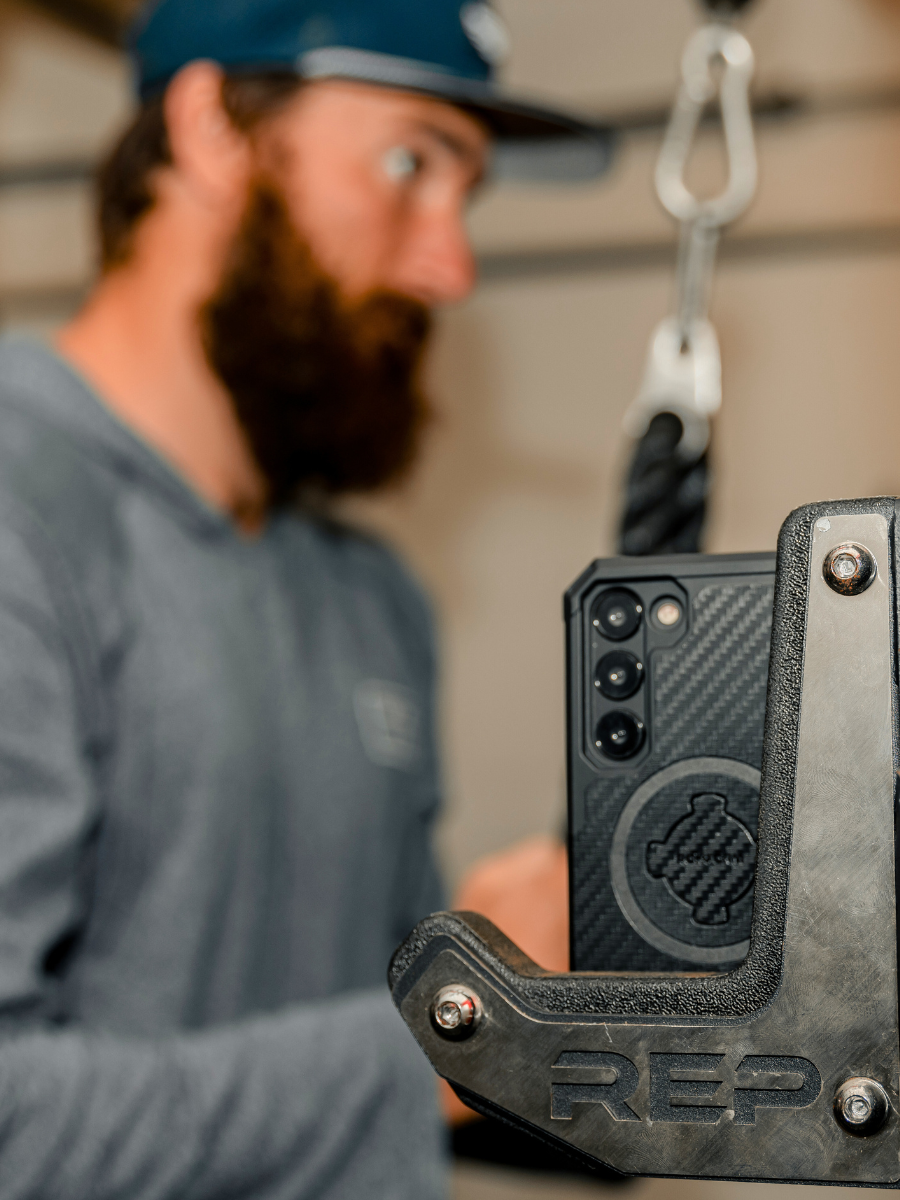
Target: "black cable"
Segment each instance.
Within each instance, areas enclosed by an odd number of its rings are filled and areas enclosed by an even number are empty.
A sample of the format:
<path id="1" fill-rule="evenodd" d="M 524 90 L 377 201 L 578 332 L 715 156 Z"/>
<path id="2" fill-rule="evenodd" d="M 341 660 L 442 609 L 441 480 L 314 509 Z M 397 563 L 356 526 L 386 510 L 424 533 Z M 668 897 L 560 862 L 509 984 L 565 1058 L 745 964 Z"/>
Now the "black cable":
<path id="1" fill-rule="evenodd" d="M 733 15 L 739 12 L 750 4 L 753 0 L 700 0 L 702 6 L 715 15 Z"/>
<path id="2" fill-rule="evenodd" d="M 619 552 L 625 555 L 649 555 L 699 552 L 710 482 L 708 454 L 704 453 L 698 460 L 685 462 L 676 452 L 683 430 L 681 420 L 674 413 L 662 412 L 653 418 L 647 431 L 636 445 L 626 484 L 625 504 L 620 527 Z"/>

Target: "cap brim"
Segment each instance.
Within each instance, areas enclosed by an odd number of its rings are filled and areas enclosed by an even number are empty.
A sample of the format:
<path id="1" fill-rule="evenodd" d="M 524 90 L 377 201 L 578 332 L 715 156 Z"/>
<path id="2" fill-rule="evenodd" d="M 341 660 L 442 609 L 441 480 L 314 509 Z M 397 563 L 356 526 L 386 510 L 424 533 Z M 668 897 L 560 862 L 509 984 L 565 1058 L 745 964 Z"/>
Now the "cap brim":
<path id="1" fill-rule="evenodd" d="M 468 111 L 484 122 L 498 141 L 497 172 L 505 177 L 563 180 L 595 178 L 605 172 L 612 162 L 615 136 L 610 128 L 591 125 L 574 117 L 506 95 L 490 83 L 448 74 L 426 63 L 347 47 L 326 47 L 305 53 L 296 64 L 299 75 L 309 79 L 344 78 L 412 91 L 446 100 Z"/>

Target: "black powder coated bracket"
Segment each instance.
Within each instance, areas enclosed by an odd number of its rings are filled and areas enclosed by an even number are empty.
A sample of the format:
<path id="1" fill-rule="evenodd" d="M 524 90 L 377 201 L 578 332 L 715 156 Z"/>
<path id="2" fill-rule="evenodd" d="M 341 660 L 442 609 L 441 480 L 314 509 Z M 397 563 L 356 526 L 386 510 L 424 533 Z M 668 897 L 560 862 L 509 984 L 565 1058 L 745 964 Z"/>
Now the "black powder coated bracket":
<path id="1" fill-rule="evenodd" d="M 394 1002 L 434 1066 L 473 1107 L 528 1130 L 583 1162 L 603 1164 L 625 1174 L 900 1187 L 900 1029 L 898 1023 L 895 851 L 895 786 L 897 769 L 895 500 L 878 499 L 809 505 L 788 517 L 780 536 L 761 795 L 757 878 L 749 955 L 734 971 L 705 974 L 552 974 L 537 966 L 485 919 L 473 914 L 441 912 L 420 923 L 394 956 L 389 976 Z M 837 576 L 852 571 L 860 550 L 877 568 L 864 589 L 854 590 Z"/>

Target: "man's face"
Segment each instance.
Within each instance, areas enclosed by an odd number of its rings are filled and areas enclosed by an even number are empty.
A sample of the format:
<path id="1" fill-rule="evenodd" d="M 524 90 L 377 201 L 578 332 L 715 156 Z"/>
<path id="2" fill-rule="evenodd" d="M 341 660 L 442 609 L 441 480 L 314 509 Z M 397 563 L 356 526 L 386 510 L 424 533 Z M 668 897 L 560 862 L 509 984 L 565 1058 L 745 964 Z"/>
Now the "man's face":
<path id="1" fill-rule="evenodd" d="M 227 386 L 256 457 L 268 481 L 271 504 L 286 505 L 304 486 L 326 491 L 369 490 L 400 476 L 413 460 L 427 411 L 418 383 L 431 305 L 462 298 L 473 284 L 474 270 L 462 223 L 463 204 L 481 172 L 486 141 L 477 124 L 448 106 L 378 89 L 324 84 L 311 86 L 275 118 L 267 121 L 254 139 L 255 172 L 243 221 L 227 256 L 219 284 L 201 311 L 202 337 L 209 362 Z"/>
<path id="2" fill-rule="evenodd" d="M 322 81 L 307 85 L 265 128 L 257 151 L 278 179 L 289 213 L 320 266 L 337 281 L 345 295 L 354 299 L 374 289 L 386 289 L 418 300 L 430 307 L 463 299 L 474 285 L 475 270 L 464 222 L 467 199 L 484 174 L 488 148 L 488 133 L 475 119 L 448 104 L 408 93 L 352 82 Z"/>

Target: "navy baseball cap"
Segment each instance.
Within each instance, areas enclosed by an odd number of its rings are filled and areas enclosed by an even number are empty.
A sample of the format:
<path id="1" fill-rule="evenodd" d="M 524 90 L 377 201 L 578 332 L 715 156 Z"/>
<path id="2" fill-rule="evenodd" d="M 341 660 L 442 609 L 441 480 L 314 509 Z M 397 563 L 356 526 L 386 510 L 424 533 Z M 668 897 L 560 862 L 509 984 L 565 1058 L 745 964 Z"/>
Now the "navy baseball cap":
<path id="1" fill-rule="evenodd" d="M 611 156 L 611 133 L 567 115 L 508 95 L 494 83 L 494 69 L 506 53 L 508 38 L 499 16 L 485 0 L 156 0 L 139 13 L 127 40 L 135 64 L 139 91 L 143 100 L 160 93 L 180 68 L 197 59 L 213 60 L 229 73 L 287 69 L 306 79 L 341 78 L 412 91 L 448 101 L 480 117 L 509 152 L 515 175 L 515 153 L 545 147 L 550 175 L 571 176 L 578 155 L 584 160 L 574 175 L 595 176 L 605 170 Z"/>

